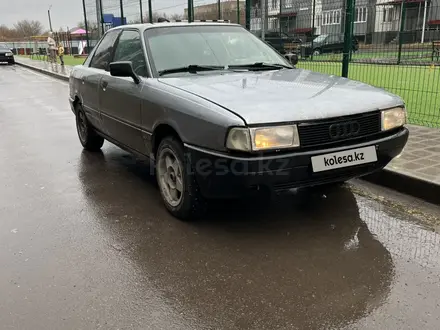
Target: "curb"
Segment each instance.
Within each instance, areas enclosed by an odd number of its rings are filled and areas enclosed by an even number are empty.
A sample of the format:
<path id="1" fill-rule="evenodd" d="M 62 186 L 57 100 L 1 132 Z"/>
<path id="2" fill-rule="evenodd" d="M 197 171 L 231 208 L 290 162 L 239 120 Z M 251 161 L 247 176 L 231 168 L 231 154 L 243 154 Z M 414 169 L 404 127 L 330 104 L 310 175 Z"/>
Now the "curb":
<path id="1" fill-rule="evenodd" d="M 386 187 L 404 194 L 412 196 L 433 204 L 440 205 L 440 185 L 417 177 L 395 171 L 390 169 L 385 168 L 382 170 L 360 178 L 361 179 L 372 183 L 378 185 Z"/>
<path id="2" fill-rule="evenodd" d="M 16 64 L 35 71 L 42 73 L 46 75 L 51 76 L 58 79 L 65 81 L 69 81 L 69 77 L 61 74 L 57 73 L 44 69 L 40 68 L 27 64 L 17 61 L 16 60 Z"/>
<path id="3" fill-rule="evenodd" d="M 364 176 L 359 179 L 370 182 L 377 185 L 386 187 L 391 189 L 423 200 L 430 203 L 440 205 L 440 185 L 417 177 L 401 173 L 390 169 L 384 168 L 383 170 Z M 27 68 L 53 77 L 65 81 L 69 81 L 69 77 L 64 75 L 30 65 L 22 63 L 16 61 L 16 64 Z"/>

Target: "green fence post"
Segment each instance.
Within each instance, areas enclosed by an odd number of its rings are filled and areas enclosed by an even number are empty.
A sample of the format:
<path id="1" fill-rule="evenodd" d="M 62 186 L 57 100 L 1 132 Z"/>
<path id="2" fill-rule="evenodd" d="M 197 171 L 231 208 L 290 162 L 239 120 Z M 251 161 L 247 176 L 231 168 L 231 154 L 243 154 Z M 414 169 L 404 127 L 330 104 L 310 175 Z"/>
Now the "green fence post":
<path id="1" fill-rule="evenodd" d="M 354 23 L 356 19 L 356 14 L 355 10 L 356 6 L 356 0 L 353 0 L 352 9 L 352 16 L 351 31 L 352 39 L 354 35 Z M 351 46 L 350 49 L 350 55 L 349 59 L 351 63 L 352 57 L 353 50 Z"/>
<path id="2" fill-rule="evenodd" d="M 100 16 L 101 26 L 102 36 L 105 32 L 104 26 L 104 22 L 103 9 L 102 0 L 99 0 Z"/>
<path id="3" fill-rule="evenodd" d="M 312 34 L 311 47 L 311 51 L 310 58 L 312 62 L 313 60 L 313 51 L 314 53 L 313 46 L 314 35 L 315 25 L 315 17 L 316 13 L 315 9 L 316 5 L 316 0 L 313 0 L 312 17 L 312 29 L 311 36 Z"/>
<path id="4" fill-rule="evenodd" d="M 123 4 L 123 0 L 120 0 L 120 9 L 121 21 L 121 25 L 124 25 L 124 11 Z"/>
<path id="5" fill-rule="evenodd" d="M 188 0 L 188 21 L 189 23 L 193 22 L 194 18 L 193 15 L 193 2 L 192 0 Z"/>
<path id="6" fill-rule="evenodd" d="M 87 19 L 86 9 L 85 0 L 83 0 L 82 3 L 83 3 L 83 7 L 84 21 L 86 33 L 86 39 L 87 51 L 86 53 L 88 54 L 90 49 L 89 38 L 89 33 Z"/>
<path id="7" fill-rule="evenodd" d="M 152 4 L 152 0 L 148 0 L 148 4 L 149 18 L 149 23 L 153 23 L 153 19 Z"/>
<path id="8" fill-rule="evenodd" d="M 342 67 L 342 77 L 348 77 L 348 73 L 350 56 L 350 50 L 352 47 L 352 33 L 351 28 L 353 17 L 352 18 L 353 8 L 353 0 L 347 0 L 345 11 L 345 16 L 344 39 L 343 56 Z"/>
<path id="9" fill-rule="evenodd" d="M 284 0 L 280 0 L 279 11 L 279 32 L 281 37 L 282 33 L 281 35 L 282 32 L 281 18 L 282 10 L 282 1 Z"/>
<path id="10" fill-rule="evenodd" d="M 251 12 L 251 0 L 245 0 L 245 26 L 248 31 L 250 31 Z"/>
<path id="11" fill-rule="evenodd" d="M 237 0 L 237 24 L 240 24 L 240 0 Z"/>
<path id="12" fill-rule="evenodd" d="M 217 3 L 218 15 L 217 19 L 220 20 L 221 18 L 221 0 L 218 0 Z"/>
<path id="13" fill-rule="evenodd" d="M 399 65 L 401 62 L 401 56 L 403 40 L 403 34 L 405 23 L 406 9 L 405 4 L 405 0 L 402 1 L 401 14 L 401 23 L 399 33 L 399 40 L 398 55 L 397 64 Z"/>
<path id="14" fill-rule="evenodd" d="M 139 7 L 140 13 L 140 19 L 141 23 L 145 23 L 143 21 L 143 7 L 142 0 L 139 0 L 139 5 L 140 9 Z"/>

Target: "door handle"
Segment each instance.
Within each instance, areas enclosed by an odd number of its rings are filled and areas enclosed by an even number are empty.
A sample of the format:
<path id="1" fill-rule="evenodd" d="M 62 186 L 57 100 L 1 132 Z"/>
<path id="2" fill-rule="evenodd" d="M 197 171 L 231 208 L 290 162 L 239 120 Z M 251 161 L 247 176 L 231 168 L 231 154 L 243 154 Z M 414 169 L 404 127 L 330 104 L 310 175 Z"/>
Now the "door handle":
<path id="1" fill-rule="evenodd" d="M 108 82 L 106 81 L 101 81 L 101 87 L 103 91 L 105 91 L 107 86 L 108 86 Z"/>

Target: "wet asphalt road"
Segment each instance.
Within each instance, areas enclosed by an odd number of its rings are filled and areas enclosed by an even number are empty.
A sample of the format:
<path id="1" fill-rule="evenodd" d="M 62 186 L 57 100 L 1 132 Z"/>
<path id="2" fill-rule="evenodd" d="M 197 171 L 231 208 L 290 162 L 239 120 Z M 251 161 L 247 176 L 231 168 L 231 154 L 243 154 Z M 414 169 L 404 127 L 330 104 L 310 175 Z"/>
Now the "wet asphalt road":
<path id="1" fill-rule="evenodd" d="M 158 191 L 148 166 L 108 143 L 100 154 L 91 154 L 83 151 L 77 138 L 72 114 L 67 101 L 68 84 L 18 67 L 0 66 L 0 329 L 344 329 L 438 329 L 440 322 L 440 260 L 439 209 L 359 183 L 324 193 L 281 196 L 271 204 L 230 203 L 214 205 L 205 219 L 197 223 L 182 223 L 168 215 L 161 203 Z"/>

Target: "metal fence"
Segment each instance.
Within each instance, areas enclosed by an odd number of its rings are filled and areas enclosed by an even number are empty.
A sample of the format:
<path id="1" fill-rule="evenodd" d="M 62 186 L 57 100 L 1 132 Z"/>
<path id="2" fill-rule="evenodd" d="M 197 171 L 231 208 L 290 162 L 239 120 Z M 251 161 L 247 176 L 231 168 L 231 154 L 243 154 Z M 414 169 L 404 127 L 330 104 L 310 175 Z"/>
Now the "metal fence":
<path id="1" fill-rule="evenodd" d="M 85 20 L 87 24 L 89 48 L 93 47 L 106 29 L 120 24 L 156 21 L 159 16 L 165 16 L 169 19 L 186 19 L 190 20 L 221 19 L 241 24 L 282 53 L 294 52 L 299 55 L 298 67 L 330 74 L 340 75 L 377 86 L 402 96 L 406 102 L 411 123 L 420 125 L 440 127 L 440 0 L 237 0 L 171 0 L 167 1 L 151 0 L 83 0 Z"/>
<path id="2" fill-rule="evenodd" d="M 330 74 L 340 75 L 377 86 L 402 96 L 407 104 L 410 123 L 440 127 L 440 0 L 425 1 L 421 0 L 285 0 L 261 0 L 254 3 L 251 9 L 251 31 L 275 46 L 281 52 L 296 51 L 300 58 L 299 67 Z"/>

